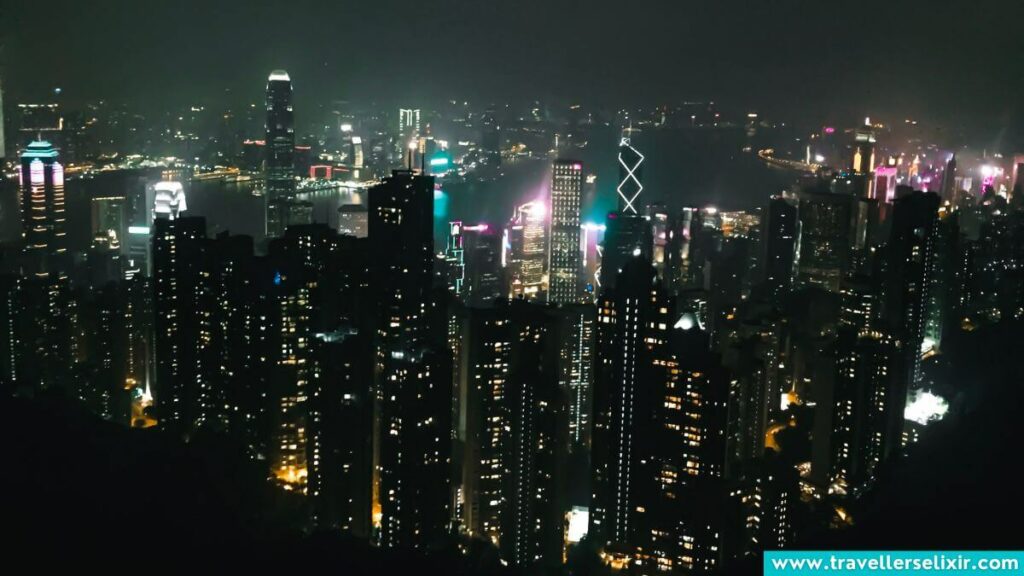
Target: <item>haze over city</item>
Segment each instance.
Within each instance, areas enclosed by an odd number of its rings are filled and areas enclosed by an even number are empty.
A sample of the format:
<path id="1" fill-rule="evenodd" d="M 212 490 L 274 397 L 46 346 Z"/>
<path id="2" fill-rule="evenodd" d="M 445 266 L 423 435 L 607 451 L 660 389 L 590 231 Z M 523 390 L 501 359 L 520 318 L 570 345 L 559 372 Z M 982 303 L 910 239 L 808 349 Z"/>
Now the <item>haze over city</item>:
<path id="1" fill-rule="evenodd" d="M 575 575 L 778 574 L 865 569 L 1018 570 L 1020 539 L 1005 523 L 1022 512 L 1016 498 L 1024 323 L 1024 51 L 1017 28 L 1024 15 L 1020 2 L 669 2 L 278 1 L 38 3 L 0 0 L 0 436 L 11 473 L 0 475 L 0 512 L 12 563 L 44 566 L 66 557 L 112 569 L 322 569 L 355 574 Z"/>

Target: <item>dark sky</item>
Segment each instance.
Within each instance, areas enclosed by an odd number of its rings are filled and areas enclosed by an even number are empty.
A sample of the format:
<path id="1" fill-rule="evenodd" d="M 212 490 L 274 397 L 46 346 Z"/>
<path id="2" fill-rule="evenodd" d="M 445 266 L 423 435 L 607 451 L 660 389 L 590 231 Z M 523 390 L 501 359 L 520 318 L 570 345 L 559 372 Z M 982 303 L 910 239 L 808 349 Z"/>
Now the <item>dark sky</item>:
<path id="1" fill-rule="evenodd" d="M 69 102 L 95 98 L 128 99 L 144 105 L 225 101 L 224 89 L 234 101 L 259 101 L 268 70 L 282 66 L 292 73 L 298 102 L 341 98 L 421 105 L 447 97 L 519 102 L 536 98 L 556 105 L 571 101 L 603 105 L 668 103 L 707 98 L 788 116 L 810 111 L 844 117 L 883 113 L 1000 124 L 1019 121 L 1015 111 L 1024 103 L 1024 1 L 846 0 L 791 1 L 587 0 L 392 0 L 354 1 L 182 0 L 171 2 L 148 0 L 0 0 L 1 67 L 10 99 L 37 98 L 60 85 Z"/>

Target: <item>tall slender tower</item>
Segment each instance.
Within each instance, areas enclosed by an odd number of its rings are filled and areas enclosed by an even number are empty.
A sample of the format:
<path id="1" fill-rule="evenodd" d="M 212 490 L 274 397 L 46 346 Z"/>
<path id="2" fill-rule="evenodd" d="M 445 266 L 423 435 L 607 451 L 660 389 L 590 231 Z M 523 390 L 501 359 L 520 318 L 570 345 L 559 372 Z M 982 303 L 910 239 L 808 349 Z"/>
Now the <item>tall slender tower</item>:
<path id="1" fill-rule="evenodd" d="M 435 308 L 431 287 L 434 273 L 433 222 L 434 178 L 416 175 L 409 171 L 397 171 L 369 191 L 370 286 L 376 298 L 376 423 L 377 491 L 376 502 L 380 508 L 380 543 L 386 547 L 424 547 L 446 535 L 450 518 L 451 388 L 451 359 L 432 324 Z"/>
<path id="2" fill-rule="evenodd" d="M 583 178 L 582 162 L 561 159 L 554 162 L 550 196 L 551 215 L 549 257 L 549 281 L 548 302 L 566 304 L 580 303 L 582 294 L 578 284 L 581 261 L 580 236 L 580 215 Z"/>
<path id="3" fill-rule="evenodd" d="M 621 137 L 618 156 L 619 170 L 619 183 L 616 189 L 619 198 L 618 209 L 620 213 L 638 215 L 638 199 L 643 189 L 642 180 L 642 165 L 645 158 L 631 143 L 630 134 L 632 130 L 627 128 L 626 136 Z"/>
<path id="4" fill-rule="evenodd" d="M 30 144 L 21 157 L 21 190 L 22 234 L 28 263 L 35 276 L 43 278 L 63 278 L 67 276 L 67 270 L 65 265 L 66 247 L 64 185 L 64 174 L 62 165 L 58 161 L 58 152 L 47 141 L 37 141 Z"/>
<path id="5" fill-rule="evenodd" d="M 266 118 L 265 159 L 267 206 L 266 230 L 268 237 L 281 237 L 287 225 L 289 205 L 295 196 L 294 163 L 294 152 L 295 142 L 292 97 L 292 86 L 289 74 L 283 70 L 275 70 L 269 75 L 266 91 Z"/>
<path id="6" fill-rule="evenodd" d="M 0 162 L 6 157 L 4 123 L 3 93 L 2 78 L 0 78 Z"/>

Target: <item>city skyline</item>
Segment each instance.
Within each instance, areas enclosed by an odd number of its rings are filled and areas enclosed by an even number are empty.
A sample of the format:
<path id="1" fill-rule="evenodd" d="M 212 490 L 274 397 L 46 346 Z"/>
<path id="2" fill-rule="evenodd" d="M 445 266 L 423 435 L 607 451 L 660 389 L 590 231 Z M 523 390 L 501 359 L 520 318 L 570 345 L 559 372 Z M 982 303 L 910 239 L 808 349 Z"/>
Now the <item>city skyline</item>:
<path id="1" fill-rule="evenodd" d="M 635 4 L 611 26 L 612 3 L 504 6 L 445 0 L 430 6 L 392 0 L 336 6 L 310 2 L 139 8 L 116 2 L 86 9 L 55 0 L 52 42 L 40 45 L 32 68 L 23 56 L 36 27 L 23 12 L 0 29 L 0 432 L 13 473 L 3 475 L 0 502 L 18 558 L 78 557 L 108 566 L 258 567 L 293 571 L 308 564 L 361 574 L 436 573 L 471 576 L 620 576 L 780 574 L 778 560 L 879 550 L 982 550 L 1011 567 L 1024 553 L 1003 520 L 1021 511 L 1014 494 L 1024 364 L 1017 359 L 1024 335 L 1024 142 L 1008 41 L 926 44 L 935 28 L 991 24 L 986 7 L 857 5 L 859 10 L 792 2 L 733 9 L 692 2 Z M 186 42 L 159 52 L 147 43 L 95 71 L 91 61 L 115 40 L 132 47 L 155 18 Z M 965 74 L 963 64 L 988 50 L 1005 51 Z M 167 69 L 205 49 L 210 55 L 171 75 Z M 451 67 L 444 56 L 454 38 L 464 50 Z M 97 40 L 74 55 L 66 47 L 78 37 Z M 892 49 L 879 61 L 874 48 L 890 38 Z M 695 82 L 717 93 L 685 96 Z M 157 97 L 147 77 L 167 76 Z"/>

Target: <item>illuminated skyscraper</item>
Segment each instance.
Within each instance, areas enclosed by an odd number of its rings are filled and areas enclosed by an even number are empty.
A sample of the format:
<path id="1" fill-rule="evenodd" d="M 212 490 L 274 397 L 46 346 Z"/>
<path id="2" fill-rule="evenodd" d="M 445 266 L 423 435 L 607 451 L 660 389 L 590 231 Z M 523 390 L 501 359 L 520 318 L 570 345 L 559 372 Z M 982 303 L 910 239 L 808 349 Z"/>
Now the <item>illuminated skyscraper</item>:
<path id="1" fill-rule="evenodd" d="M 180 182 L 165 181 L 154 184 L 154 197 L 153 212 L 156 218 L 166 218 L 172 220 L 177 219 L 181 212 L 187 211 L 187 205 L 183 187 Z"/>
<path id="2" fill-rule="evenodd" d="M 546 207 L 542 201 L 532 201 L 517 207 L 513 219 L 506 230 L 507 238 L 505 263 L 510 270 L 509 279 L 511 283 L 508 297 L 523 297 L 532 300 L 541 296 L 545 288 L 547 256 L 546 240 Z"/>
<path id="3" fill-rule="evenodd" d="M 642 165 L 645 158 L 631 143 L 631 139 L 627 136 L 622 138 L 620 142 L 618 158 L 619 168 L 619 183 L 616 189 L 619 198 L 618 209 L 619 213 L 636 215 L 640 206 L 638 199 L 643 189 L 642 180 Z"/>
<path id="4" fill-rule="evenodd" d="M 580 218 L 583 178 L 582 163 L 572 160 L 556 160 L 553 165 L 553 173 L 550 194 L 551 223 L 550 228 L 549 279 L 548 302 L 562 304 L 571 304 L 583 302 L 579 279 L 581 266 L 580 225 Z"/>
<path id="5" fill-rule="evenodd" d="M 865 125 L 855 131 L 854 140 L 854 151 L 851 164 L 851 168 L 854 174 L 866 174 L 871 173 L 875 165 L 875 134 L 869 119 L 865 119 Z"/>
<path id="6" fill-rule="evenodd" d="M 21 189 L 22 237 L 30 271 L 40 278 L 63 278 L 67 276 L 67 253 L 65 223 L 64 173 L 63 167 L 58 161 L 58 153 L 47 141 L 37 141 L 30 144 L 22 155 L 20 175 Z"/>
<path id="7" fill-rule="evenodd" d="M 421 131 L 421 113 L 420 109 L 399 109 L 399 151 L 404 153 L 411 143 L 417 141 Z"/>
<path id="8" fill-rule="evenodd" d="M 266 90 L 266 121 L 265 158 L 267 209 L 266 231 L 268 236 L 273 237 L 281 236 L 288 224 L 289 206 L 295 195 L 294 162 L 295 138 L 291 79 L 285 70 L 275 70 L 269 75 Z"/>

